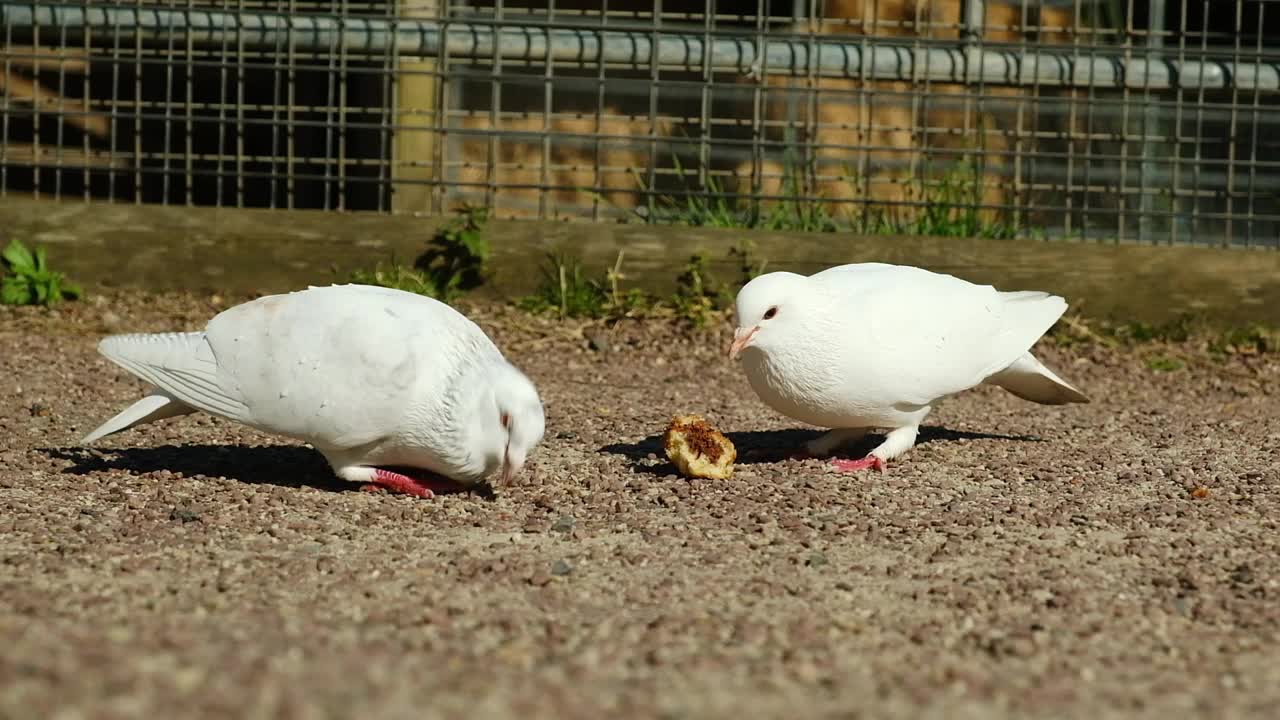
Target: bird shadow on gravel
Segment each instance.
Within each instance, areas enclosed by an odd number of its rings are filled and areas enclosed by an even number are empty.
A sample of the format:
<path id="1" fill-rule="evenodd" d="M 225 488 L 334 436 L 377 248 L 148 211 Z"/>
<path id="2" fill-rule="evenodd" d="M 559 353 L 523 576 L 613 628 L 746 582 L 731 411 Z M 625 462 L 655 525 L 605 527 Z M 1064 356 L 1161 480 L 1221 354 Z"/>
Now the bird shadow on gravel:
<path id="1" fill-rule="evenodd" d="M 335 477 L 322 456 L 309 448 L 294 446 L 169 445 L 144 448 L 90 449 L 76 447 L 66 448 L 40 448 L 47 456 L 72 462 L 63 472 L 78 475 L 104 471 L 123 471 L 140 474 L 166 470 L 187 477 L 202 475 L 210 477 L 223 477 L 254 485 L 272 485 L 291 488 L 306 487 L 335 492 L 358 490 L 358 486 Z"/>
<path id="2" fill-rule="evenodd" d="M 143 448 L 91 449 L 79 447 L 37 449 L 50 457 L 74 463 L 62 473 L 82 475 L 103 471 L 124 471 L 136 474 L 143 474 L 166 470 L 185 477 L 203 476 L 222 477 L 253 485 L 270 485 L 289 488 L 307 487 L 330 492 L 361 492 L 359 485 L 339 479 L 321 455 L 313 449 L 299 446 L 263 446 L 203 445 L 173 445 Z M 474 487 L 438 490 L 436 494 L 467 494 L 483 499 L 493 499 L 497 495 L 489 483 L 480 483 Z"/>
<path id="3" fill-rule="evenodd" d="M 729 432 L 724 435 L 733 443 L 738 452 L 737 465 L 770 464 L 783 461 L 809 441 L 822 435 L 826 431 L 795 428 L 786 430 Z M 662 434 L 658 433 L 635 443 L 616 443 L 600 447 L 597 452 L 624 456 L 631 461 L 636 471 L 665 476 L 676 472 L 675 466 L 666 461 Z M 1020 442 L 1044 442 L 1041 437 L 1029 435 L 1013 435 L 952 430 L 936 426 L 925 426 L 920 429 L 916 446 L 938 441 L 1001 440 Z M 837 455 L 852 458 L 861 457 L 883 441 L 883 433 L 871 432 L 861 441 L 844 446 L 837 450 Z M 654 464 L 646 464 L 649 454 L 655 454 L 661 462 Z"/>

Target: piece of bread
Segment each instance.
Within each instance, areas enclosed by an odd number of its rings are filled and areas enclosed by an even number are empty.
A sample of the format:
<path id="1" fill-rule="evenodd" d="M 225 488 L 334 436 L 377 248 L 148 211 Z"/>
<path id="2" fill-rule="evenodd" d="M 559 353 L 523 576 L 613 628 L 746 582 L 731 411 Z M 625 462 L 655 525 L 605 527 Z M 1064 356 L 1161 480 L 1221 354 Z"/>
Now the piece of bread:
<path id="1" fill-rule="evenodd" d="M 669 460 L 686 476 L 719 479 L 727 479 L 732 476 L 733 464 L 736 459 L 736 449 L 730 440 L 714 428 L 700 415 L 681 415 L 673 417 L 664 435 L 664 450 Z"/>

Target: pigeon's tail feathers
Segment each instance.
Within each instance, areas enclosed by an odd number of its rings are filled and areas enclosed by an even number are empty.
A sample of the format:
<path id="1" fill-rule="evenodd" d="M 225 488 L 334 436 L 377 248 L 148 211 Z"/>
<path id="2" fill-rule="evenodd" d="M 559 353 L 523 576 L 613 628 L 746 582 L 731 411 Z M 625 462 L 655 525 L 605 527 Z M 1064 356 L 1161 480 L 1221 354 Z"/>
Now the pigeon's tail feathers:
<path id="1" fill-rule="evenodd" d="M 200 346 L 205 344 L 205 332 L 166 332 L 164 333 L 137 333 L 113 335 L 103 338 L 98 345 L 98 352 L 114 362 L 132 362 L 159 365 L 180 358 L 197 354 Z"/>
<path id="2" fill-rule="evenodd" d="M 1060 301 L 1064 311 L 1067 305 L 1065 299 L 1047 292 L 1041 291 L 1001 291 L 1000 295 L 1004 298 L 1006 302 L 1015 302 L 1038 301 L 1049 299 Z"/>
<path id="3" fill-rule="evenodd" d="M 1058 405 L 1072 403 L 1088 403 L 1089 399 L 1075 387 L 1058 376 L 1044 365 L 1028 351 L 1004 369 L 987 378 L 985 382 L 998 386 L 1025 400 L 1047 405 Z"/>
<path id="4" fill-rule="evenodd" d="M 1057 322 L 1068 307 L 1068 303 L 1063 297 L 1040 291 L 1015 291 L 999 293 L 1004 302 L 1004 312 L 1007 319 L 1007 325 L 1027 334 L 1033 333 L 1036 340 Z"/>
<path id="5" fill-rule="evenodd" d="M 235 421 L 245 421 L 248 415 L 247 408 L 233 389 L 224 388 L 220 382 L 217 361 L 203 331 L 182 333 L 132 334 L 110 336 L 99 342 L 99 352 L 113 362 L 156 387 L 161 392 L 190 407 Z"/>
<path id="6" fill-rule="evenodd" d="M 140 425 L 195 412 L 195 409 L 182 403 L 170 396 L 161 392 L 155 392 L 137 401 L 84 437 L 81 444 L 88 445 L 103 437 Z"/>
<path id="7" fill-rule="evenodd" d="M 991 371 L 1003 368 L 1031 349 L 1044 333 L 1052 327 L 1067 309 L 1068 305 L 1064 298 L 1044 292 L 1031 291 L 999 292 L 1003 304 L 999 309 L 1000 321 L 998 333 L 991 343 L 995 364 Z"/>
<path id="8" fill-rule="evenodd" d="M 1062 379 L 1042 364 L 1029 351 L 1045 332 L 1053 326 L 1069 306 L 1064 298 L 1041 291 L 1014 291 L 999 293 L 1004 303 L 1001 309 L 1001 329 L 993 344 L 995 364 L 983 382 L 1001 387 L 1021 398 L 1041 404 L 1060 404 L 1089 401 L 1080 391 Z"/>

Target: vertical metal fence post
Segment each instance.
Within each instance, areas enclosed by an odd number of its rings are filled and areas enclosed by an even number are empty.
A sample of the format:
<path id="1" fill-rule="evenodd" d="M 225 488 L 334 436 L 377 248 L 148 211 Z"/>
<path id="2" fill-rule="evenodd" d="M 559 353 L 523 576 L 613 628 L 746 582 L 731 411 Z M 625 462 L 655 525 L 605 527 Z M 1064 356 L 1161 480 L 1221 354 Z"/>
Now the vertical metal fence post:
<path id="1" fill-rule="evenodd" d="M 281 62 L 286 53 L 284 45 L 286 38 L 278 38 L 271 55 L 272 75 L 271 79 L 273 103 L 271 109 L 271 150 L 268 207 L 274 209 L 280 207 L 278 199 L 281 149 L 281 112 L 283 108 L 282 98 L 285 90 L 286 71 Z M 189 49 L 187 53 L 188 63 L 192 59 Z M 277 9 L 284 4 L 277 1 Z M 187 0 L 189 6 L 193 0 Z M 190 34 L 188 24 L 188 39 Z"/>
<path id="2" fill-rule="evenodd" d="M 381 106 L 375 115 L 377 126 L 377 173 L 374 187 L 375 209 L 380 213 L 389 210 L 394 186 L 393 180 L 396 163 L 393 136 L 399 99 L 395 85 L 399 76 L 397 46 L 396 42 L 390 42 L 383 50 L 378 75 L 370 80 L 377 83 Z M 390 35 L 394 38 L 398 32 L 399 0 L 389 0 L 383 4 L 383 12 L 389 26 Z"/>
<path id="3" fill-rule="evenodd" d="M 1157 153 L 1166 146 L 1163 142 L 1157 142 L 1152 136 L 1163 137 L 1161 126 L 1158 96 L 1153 98 L 1150 88 L 1150 72 L 1143 80 L 1144 90 L 1144 107 L 1141 126 L 1142 142 L 1142 165 L 1139 184 L 1140 188 L 1140 203 L 1138 240 L 1144 242 L 1149 241 L 1153 234 L 1153 223 L 1156 206 L 1152 179 L 1158 173 L 1157 162 Z M 1162 57 L 1160 50 L 1164 45 L 1166 0 L 1149 0 L 1149 12 L 1146 42 L 1147 52 L 1144 58 L 1150 63 Z"/>
<path id="4" fill-rule="evenodd" d="M 965 45 L 965 77 L 967 82 L 976 82 L 981 76 L 981 44 L 986 12 L 986 5 L 985 0 L 963 0 L 962 7 L 962 25 L 960 31 L 960 35 Z"/>
<path id="5" fill-rule="evenodd" d="M 89 115 L 85 116 L 87 122 L 92 120 L 91 114 L 96 114 L 91 94 L 94 58 L 92 45 L 88 37 L 85 37 L 80 45 L 85 60 L 83 78 L 83 107 Z M 94 164 L 90 158 L 96 153 L 91 145 L 90 133 L 86 132 L 82 137 L 82 149 L 85 159 L 83 175 L 82 201 L 87 202 L 91 201 L 93 189 L 93 181 L 95 176 L 92 170 Z M 107 174 L 112 166 L 112 158 L 109 150 L 106 159 Z M 0 196 L 4 195 L 3 179 L 0 177 Z M 7 140 L 4 134 L 0 134 L 0 145 L 4 144 Z M 84 0 L 83 7 L 87 8 L 90 0 Z M 0 153 L 0 166 L 4 163 Z"/>
<path id="6" fill-rule="evenodd" d="M 552 172 L 553 157 L 551 136 L 555 129 L 553 122 L 554 106 L 554 78 L 555 62 L 549 57 L 544 66 L 543 81 L 542 136 L 540 147 L 540 161 L 538 203 L 538 219 L 546 219 L 549 205 L 549 193 L 553 201 L 556 196 L 553 190 L 549 189 L 554 179 Z M 555 0 L 547 0 L 547 22 L 546 37 L 550 45 L 550 26 L 554 24 L 556 9 Z M 551 206 L 553 211 L 558 215 L 559 206 Z"/>
<path id="7" fill-rule="evenodd" d="M 455 80 L 451 54 L 447 43 L 440 42 L 434 75 L 436 86 L 432 103 L 432 164 L 429 176 L 431 204 L 428 210 L 433 213 L 442 212 L 445 206 L 447 187 L 451 177 L 448 171 L 448 160 L 460 152 L 460 138 L 449 134 L 452 109 L 461 105 L 462 88 L 461 83 Z M 437 6 L 437 16 L 442 35 L 446 35 L 450 29 L 455 7 L 465 5 L 465 0 L 441 0 Z"/>
<path id="8" fill-rule="evenodd" d="M 1105 28 L 1095 8 L 1088 25 L 1088 44 L 1084 47 L 1088 61 L 1084 92 L 1075 94 L 1077 98 L 1084 95 L 1083 130 L 1084 140 L 1078 144 L 1084 151 L 1080 160 L 1083 178 L 1079 213 L 1080 223 L 1077 231 L 1081 239 L 1089 239 L 1096 222 L 1094 218 L 1098 214 L 1093 207 L 1095 196 L 1095 150 L 1100 144 L 1098 126 L 1104 122 L 1099 118 L 1096 70 L 1093 62 L 1104 39 Z M 1078 18 L 1082 12 L 1083 0 L 1075 0 Z"/>
<path id="9" fill-rule="evenodd" d="M 6 92 L 0 95 L 0 199 L 8 195 L 10 163 L 8 161 L 9 154 L 10 136 L 11 101 Z M 5 22 L 3 29 L 3 36 L 0 40 L 3 44 L 4 52 L 0 54 L 0 70 L 3 74 L 6 84 L 13 71 L 13 65 L 9 49 L 13 46 L 12 37 L 13 27 Z"/>
<path id="10" fill-rule="evenodd" d="M 1236 182 L 1240 143 L 1239 133 L 1240 107 L 1240 88 L 1234 85 L 1231 90 L 1227 144 L 1226 183 L 1224 191 L 1225 211 L 1223 238 L 1223 246 L 1229 246 L 1234 238 L 1236 225 L 1235 218 Z M 1242 23 L 1244 12 L 1243 0 L 1237 0 L 1234 4 L 1235 15 L 1233 26 L 1232 60 L 1240 63 L 1241 37 L 1244 31 Z M 1260 33 L 1262 28 L 1257 29 Z"/>
<path id="11" fill-rule="evenodd" d="M 33 162 L 32 187 L 32 195 L 38 199 L 41 195 L 41 170 L 38 159 L 42 156 L 42 116 L 43 96 L 41 86 L 37 83 L 32 83 L 31 93 L 32 115 L 32 158 Z M 41 28 L 37 26 L 33 33 L 31 48 L 33 59 L 39 56 L 41 49 Z"/>
<path id="12" fill-rule="evenodd" d="M 973 195 L 967 202 L 966 210 L 976 214 L 981 206 L 986 163 L 986 125 L 983 115 L 983 95 L 985 91 L 984 75 L 982 65 L 986 15 L 986 0 L 964 0 L 962 38 L 965 44 L 965 77 L 970 86 L 964 102 L 964 131 L 977 135 L 976 157 L 972 164 L 973 180 Z M 976 102 L 970 102 L 976 95 Z M 970 126 L 971 117 L 974 125 Z"/>
<path id="13" fill-rule="evenodd" d="M 132 184 L 133 202 L 137 204 L 143 204 L 144 186 L 143 171 L 147 160 L 143 154 L 143 129 L 144 123 L 143 100 L 144 48 L 141 36 L 137 36 L 133 44 L 133 95 L 131 102 L 133 113 L 132 154 L 134 171 Z M 141 6 L 141 0 L 136 0 L 135 6 Z M 38 168 L 35 176 L 39 178 Z"/>
<path id="14" fill-rule="evenodd" d="M 391 114 L 394 119 L 392 153 L 392 210 L 400 212 L 417 212 L 430 211 L 435 190 L 431 182 L 437 171 L 435 146 L 439 141 L 436 132 L 436 116 L 441 110 L 437 104 L 439 61 L 433 57 L 409 57 L 396 52 L 390 70 L 396 75 L 392 83 L 394 101 Z M 396 0 L 398 17 L 402 19 L 439 19 L 441 15 L 441 0 Z"/>
<path id="15" fill-rule="evenodd" d="M 298 56 L 297 45 L 294 35 L 290 32 L 287 39 L 287 56 L 288 77 L 287 82 L 286 137 L 286 192 L 288 199 L 287 209 L 296 209 L 298 151 L 296 138 L 297 130 L 296 105 L 298 74 Z M 290 11 L 294 11 L 297 0 L 290 0 Z"/>
<path id="16" fill-rule="evenodd" d="M 650 82 L 648 93 L 648 128 L 647 132 L 648 164 L 646 175 L 645 204 L 647 222 L 655 222 L 657 213 L 657 194 L 656 190 L 657 178 L 657 142 L 658 110 L 661 81 L 659 49 L 664 10 L 662 0 L 654 0 L 651 17 L 652 23 L 650 38 L 651 43 L 649 60 Z M 685 181 L 682 175 L 680 182 Z"/>
<path id="17" fill-rule="evenodd" d="M 502 112 L 503 77 L 502 75 L 503 61 L 499 42 L 494 41 L 489 77 L 490 89 L 490 103 L 487 165 L 485 195 L 485 208 L 491 212 L 496 212 L 498 204 L 498 196 L 501 183 L 500 172 L 502 160 L 501 151 L 500 129 L 504 123 Z M 493 24 L 491 26 L 495 34 L 501 30 L 505 7 L 504 0 L 495 0 Z"/>
<path id="18" fill-rule="evenodd" d="M 1182 131 L 1184 116 L 1184 101 L 1185 91 L 1176 88 L 1172 94 L 1175 105 L 1171 123 L 1172 157 L 1172 170 L 1169 177 L 1171 216 L 1170 220 L 1169 237 L 1171 245 L 1177 243 L 1184 224 L 1182 183 L 1183 164 Z M 1188 2 L 1180 2 L 1177 30 L 1177 48 L 1174 52 L 1179 62 L 1185 61 L 1187 53 L 1187 42 Z"/>
<path id="19" fill-rule="evenodd" d="M 1195 116 L 1195 132 L 1192 136 L 1194 145 L 1194 154 L 1192 163 L 1191 214 L 1189 230 L 1191 237 L 1196 237 L 1203 230 L 1200 223 L 1202 194 L 1204 191 L 1202 170 L 1204 165 L 1203 155 L 1206 101 L 1206 93 L 1202 74 L 1197 84 L 1198 88 Z M 1200 54 L 1207 54 L 1208 49 L 1210 5 L 1209 0 L 1202 0 L 1200 16 Z M 1189 0 L 1184 0 L 1185 5 L 1191 4 Z M 1178 133 L 1181 137 L 1181 128 Z"/>
<path id="20" fill-rule="evenodd" d="M 756 74 L 752 85 L 751 108 L 751 203 L 752 213 L 757 216 L 761 213 L 762 199 L 764 188 L 764 167 L 763 146 L 766 140 L 764 118 L 766 98 L 766 80 L 769 70 L 769 54 L 765 51 L 767 35 L 767 18 L 772 6 L 771 0 L 764 0 L 757 9 L 754 28 L 755 52 L 753 69 Z"/>
<path id="21" fill-rule="evenodd" d="M 799 152 L 794 154 L 791 160 L 796 164 L 792 170 L 796 180 L 794 188 L 797 193 L 803 193 L 816 185 L 816 156 L 820 153 L 815 146 L 816 133 L 809 132 L 803 134 L 804 142 Z M 800 117 L 800 104 L 797 100 L 795 77 L 788 78 L 788 88 L 783 97 L 787 98 L 785 110 L 786 125 L 783 132 L 785 146 L 792 148 L 797 147 L 800 133 L 797 128 Z M 793 0 L 791 19 L 794 31 L 804 19 L 806 0 Z M 816 107 L 818 91 L 811 72 L 807 75 L 803 93 L 799 95 L 808 104 L 809 98 L 814 97 Z M 805 28 L 805 32 L 810 42 L 810 57 L 813 56 L 814 27 L 810 26 Z"/>
<path id="22" fill-rule="evenodd" d="M 596 81 L 594 111 L 594 134 L 591 144 L 593 163 L 593 186 L 597 191 L 593 193 L 591 215 L 593 221 L 599 221 L 601 214 L 601 193 L 597 190 L 604 186 L 604 179 L 601 167 L 601 154 L 603 147 L 600 137 L 603 109 L 605 105 L 607 76 L 605 63 L 598 63 L 596 70 Z M 608 27 L 609 13 L 609 0 L 602 0 L 599 29 L 595 35 L 596 41 L 602 45 L 604 41 L 604 30 Z"/>
<path id="23" fill-rule="evenodd" d="M 1248 165 L 1247 215 L 1245 241 L 1246 245 L 1253 245 L 1257 237 L 1260 223 L 1255 211 L 1255 203 L 1259 196 L 1258 183 L 1260 128 L 1262 121 L 1262 99 L 1260 90 L 1254 88 L 1251 100 L 1251 124 L 1250 154 Z M 1253 49 L 1256 60 L 1262 58 L 1264 47 L 1264 12 L 1265 4 L 1258 2 L 1255 26 L 1257 34 L 1257 40 Z"/>

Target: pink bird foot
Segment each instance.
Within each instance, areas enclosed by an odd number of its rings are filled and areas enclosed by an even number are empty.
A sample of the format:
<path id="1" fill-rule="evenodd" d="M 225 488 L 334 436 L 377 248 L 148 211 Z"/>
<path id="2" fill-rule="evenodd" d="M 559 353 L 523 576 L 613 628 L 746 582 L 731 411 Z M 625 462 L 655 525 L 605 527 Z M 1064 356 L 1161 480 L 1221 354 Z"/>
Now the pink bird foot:
<path id="1" fill-rule="evenodd" d="M 373 492 L 385 491 L 411 495 L 424 498 L 433 498 L 437 492 L 447 492 L 459 490 L 457 483 L 442 479 L 430 478 L 419 480 L 397 472 L 377 468 L 374 472 L 374 482 L 360 486 L 362 491 Z"/>
<path id="2" fill-rule="evenodd" d="M 852 472 L 872 468 L 876 469 L 883 473 L 887 472 L 887 464 L 881 459 L 873 455 L 869 455 L 859 460 L 852 460 L 836 459 L 832 461 L 832 465 L 840 472 Z"/>

